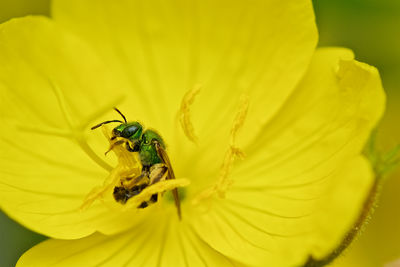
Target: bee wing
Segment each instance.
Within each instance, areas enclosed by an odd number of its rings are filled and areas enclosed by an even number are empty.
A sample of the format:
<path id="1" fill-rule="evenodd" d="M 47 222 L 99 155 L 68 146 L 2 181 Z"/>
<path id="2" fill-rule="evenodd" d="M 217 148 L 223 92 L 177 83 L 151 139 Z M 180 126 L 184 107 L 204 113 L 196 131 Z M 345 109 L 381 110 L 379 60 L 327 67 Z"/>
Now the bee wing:
<path id="1" fill-rule="evenodd" d="M 158 155 L 166 166 L 167 166 L 168 170 L 168 174 L 166 179 L 175 179 L 175 176 L 168 156 L 166 151 L 162 148 L 159 142 L 155 142 L 155 145 Z M 172 192 L 177 210 L 179 219 L 181 219 L 181 214 L 180 201 L 177 188 L 176 188 L 172 190 Z"/>

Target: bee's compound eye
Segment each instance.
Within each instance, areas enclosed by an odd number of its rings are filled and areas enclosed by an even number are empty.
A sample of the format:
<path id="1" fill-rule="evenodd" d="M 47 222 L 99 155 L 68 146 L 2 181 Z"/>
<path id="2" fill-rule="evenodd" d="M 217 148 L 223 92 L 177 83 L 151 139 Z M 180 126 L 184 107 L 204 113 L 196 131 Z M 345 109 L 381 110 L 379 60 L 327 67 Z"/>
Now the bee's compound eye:
<path id="1" fill-rule="evenodd" d="M 134 126 L 128 126 L 122 131 L 121 136 L 125 138 L 128 138 L 135 134 L 138 130 L 138 127 Z"/>
<path id="2" fill-rule="evenodd" d="M 121 131 L 116 128 L 114 128 L 112 132 L 113 134 L 114 139 L 116 137 L 120 137 L 121 135 Z"/>
<path id="3" fill-rule="evenodd" d="M 122 137 L 130 139 L 137 139 L 140 137 L 142 130 L 142 128 L 140 124 L 136 123 L 132 123 L 132 124 L 127 125 L 124 129 L 121 134 Z"/>
<path id="4" fill-rule="evenodd" d="M 117 137 L 121 137 L 122 135 L 122 133 L 126 126 L 126 124 L 120 124 L 120 125 L 114 128 L 112 134 L 113 132 L 113 135 Z"/>

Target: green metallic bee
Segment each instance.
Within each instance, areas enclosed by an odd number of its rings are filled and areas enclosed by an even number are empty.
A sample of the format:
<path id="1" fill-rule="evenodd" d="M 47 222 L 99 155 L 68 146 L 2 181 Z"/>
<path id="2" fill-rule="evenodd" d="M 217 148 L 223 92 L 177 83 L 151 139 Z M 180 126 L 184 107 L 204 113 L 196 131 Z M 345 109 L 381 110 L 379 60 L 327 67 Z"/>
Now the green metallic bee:
<path id="1" fill-rule="evenodd" d="M 142 167 L 142 171 L 140 177 L 134 177 L 129 185 L 116 186 L 114 189 L 113 195 L 116 201 L 124 204 L 132 197 L 140 193 L 145 188 L 150 185 L 158 182 L 164 178 L 169 179 L 175 179 L 175 177 L 169 158 L 166 152 L 166 148 L 165 143 L 160 135 L 156 131 L 148 129 L 144 130 L 142 125 L 138 122 L 128 122 L 123 114 L 116 108 L 114 108 L 122 117 L 124 121 L 118 120 L 113 120 L 105 121 L 90 128 L 93 130 L 105 124 L 115 122 L 119 122 L 120 124 L 112 130 L 112 135 L 111 140 L 120 139 L 113 144 L 116 145 L 121 145 L 125 143 L 126 149 L 131 152 L 138 152 Z M 181 218 L 180 200 L 179 198 L 178 191 L 175 187 L 172 191 L 179 218 Z M 150 201 L 142 202 L 138 208 L 144 208 L 152 203 L 157 202 L 158 194 L 151 195 Z"/>

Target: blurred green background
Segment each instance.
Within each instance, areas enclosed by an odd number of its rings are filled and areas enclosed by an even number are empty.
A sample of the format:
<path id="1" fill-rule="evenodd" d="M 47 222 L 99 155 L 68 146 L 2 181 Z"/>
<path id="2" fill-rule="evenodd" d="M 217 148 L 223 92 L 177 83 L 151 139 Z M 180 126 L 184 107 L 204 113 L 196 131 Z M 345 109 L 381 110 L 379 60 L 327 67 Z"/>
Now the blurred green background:
<path id="1" fill-rule="evenodd" d="M 400 142 L 400 0 L 313 0 L 320 34 L 320 46 L 343 46 L 353 49 L 358 60 L 363 61 L 375 66 L 380 70 L 384 86 L 388 96 L 388 102 L 386 114 L 380 126 L 378 134 L 379 145 L 384 149 L 392 147 Z M 334 267 L 374 267 L 381 266 L 400 257 L 400 210 L 398 204 L 400 200 L 400 170 L 396 170 L 388 180 L 383 190 L 379 206 L 365 231 L 346 253 L 333 264 Z M 22 253 L 45 238 L 22 228 L 0 212 L 0 267 L 14 266 L 17 260 Z M 10 18 L 33 14 L 49 14 L 49 0 L 0 0 L 0 23 Z"/>

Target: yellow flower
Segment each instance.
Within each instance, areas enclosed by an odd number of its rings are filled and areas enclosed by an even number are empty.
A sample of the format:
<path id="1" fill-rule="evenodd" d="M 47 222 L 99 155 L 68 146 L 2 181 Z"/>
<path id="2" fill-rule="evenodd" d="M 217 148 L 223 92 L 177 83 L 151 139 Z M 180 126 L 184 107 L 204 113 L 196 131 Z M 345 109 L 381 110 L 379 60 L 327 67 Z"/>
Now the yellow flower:
<path id="1" fill-rule="evenodd" d="M 12 20 L 0 26 L 1 157 L 0 206 L 10 216 L 28 228 L 53 238 L 34 247 L 21 257 L 17 266 L 99 266 L 203 266 L 239 265 L 256 266 L 300 266 L 311 256 L 318 259 L 330 253 L 340 242 L 358 216 L 373 181 L 373 171 L 360 151 L 383 112 L 384 96 L 377 69 L 354 60 L 352 52 L 341 48 L 316 49 L 317 34 L 310 0 L 286 1 L 271 0 L 233 1 L 165 1 L 57 0 L 52 3 L 52 18 L 30 17 Z M 96 201 L 86 210 L 78 211 L 89 191 L 103 183 L 116 166 L 116 158 L 103 155 L 109 144 L 100 131 L 90 131 L 90 126 L 115 117 L 112 106 L 118 106 L 130 120 L 137 120 L 161 133 L 168 146 L 167 150 L 177 178 L 191 180 L 182 199 L 182 221 L 178 219 L 174 205 L 167 197 L 145 209 L 115 209 L 106 202 Z"/>

